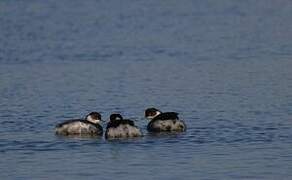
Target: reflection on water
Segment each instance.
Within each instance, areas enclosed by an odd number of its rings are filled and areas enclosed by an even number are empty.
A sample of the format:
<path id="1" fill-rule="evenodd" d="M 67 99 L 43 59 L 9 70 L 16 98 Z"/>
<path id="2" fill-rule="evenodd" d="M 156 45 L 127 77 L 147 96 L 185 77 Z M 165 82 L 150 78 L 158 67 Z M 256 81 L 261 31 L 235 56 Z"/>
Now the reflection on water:
<path id="1" fill-rule="evenodd" d="M 1 179 L 46 179 L 54 176 L 55 179 L 72 179 L 83 178 L 114 179 L 185 179 L 291 179 L 292 159 L 290 155 L 292 138 L 292 82 L 291 5 L 290 1 L 239 2 L 219 1 L 189 2 L 172 1 L 125 1 L 121 3 L 105 1 L 49 1 L 45 2 L 27 1 L 10 1 L 2 0 L 0 4 L 0 156 L 0 171 Z M 92 111 L 101 112 L 103 119 L 107 120 L 111 113 L 119 113 L 134 120 L 146 136 L 140 138 L 108 141 L 103 138 L 94 137 L 61 137 L 54 134 L 55 125 L 64 120 L 83 116 Z M 147 122 L 143 117 L 145 108 L 152 106 L 156 107 L 164 111 L 177 111 L 188 127 L 187 132 L 175 134 L 151 134 L 146 131 Z"/>

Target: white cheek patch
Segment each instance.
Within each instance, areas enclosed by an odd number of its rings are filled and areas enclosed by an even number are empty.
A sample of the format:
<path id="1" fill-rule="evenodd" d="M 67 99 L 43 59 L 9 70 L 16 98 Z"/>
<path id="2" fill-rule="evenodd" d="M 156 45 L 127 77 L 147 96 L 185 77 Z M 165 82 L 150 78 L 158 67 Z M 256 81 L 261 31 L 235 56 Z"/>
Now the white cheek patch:
<path id="1" fill-rule="evenodd" d="M 151 120 L 160 114 L 162 113 L 160 111 L 156 111 L 156 114 L 152 116 L 147 116 L 147 119 Z"/>
<path id="2" fill-rule="evenodd" d="M 156 111 L 155 117 L 159 115 L 160 114 L 162 113 L 160 111 Z"/>
<path id="3" fill-rule="evenodd" d="M 100 123 L 100 120 L 98 119 L 94 119 L 90 116 L 88 116 L 87 119 L 87 121 L 89 121 L 95 124 Z"/>

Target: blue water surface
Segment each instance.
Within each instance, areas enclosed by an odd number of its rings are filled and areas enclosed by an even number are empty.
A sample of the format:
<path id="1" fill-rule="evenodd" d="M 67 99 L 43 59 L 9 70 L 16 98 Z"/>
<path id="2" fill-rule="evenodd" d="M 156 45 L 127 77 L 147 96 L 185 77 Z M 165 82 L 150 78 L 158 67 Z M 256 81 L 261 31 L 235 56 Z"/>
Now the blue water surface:
<path id="1" fill-rule="evenodd" d="M 276 1 L 272 0 L 246 1 L 215 0 L 199 1 L 149 0 L 145 1 L 77 0 L 49 0 L 45 1 L 27 0 L 0 0 L 0 179 L 99 179 L 103 180 L 154 179 L 168 180 L 189 179 L 292 179 L 292 22 L 292 2 L 288 0 Z M 101 112 L 105 121 L 112 112 L 118 112 L 135 121 L 145 134 L 143 138 L 113 141 L 107 141 L 102 138 L 72 138 L 58 137 L 54 135 L 54 125 L 67 119 L 82 117 L 92 111 Z M 154 106 L 164 111 L 177 111 L 188 126 L 187 132 L 179 134 L 166 134 L 155 136 L 148 134 L 146 130 L 147 121 L 143 117 L 145 108 Z"/>

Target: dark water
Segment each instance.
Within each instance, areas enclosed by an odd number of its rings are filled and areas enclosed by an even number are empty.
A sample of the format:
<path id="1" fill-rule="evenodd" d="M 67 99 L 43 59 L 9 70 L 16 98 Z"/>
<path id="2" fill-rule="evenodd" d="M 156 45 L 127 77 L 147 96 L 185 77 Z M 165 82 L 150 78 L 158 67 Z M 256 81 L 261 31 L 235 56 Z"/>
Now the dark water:
<path id="1" fill-rule="evenodd" d="M 1 0 L 0 6 L 0 179 L 117 179 L 122 180 L 133 179 L 292 179 L 292 24 L 291 1 L 262 0 L 258 1 L 151 1 L 84 1 L 58 0 L 39 1 L 31 0 L 21 1 Z M 81 117 L 91 111 L 100 111 L 106 120 L 111 112 L 121 112 L 124 116 L 134 119 L 143 130 L 145 138 L 110 142 L 103 139 L 77 138 L 65 138 L 55 137 L 53 129 L 56 124 L 68 118 Z M 187 133 L 159 136 L 149 136 L 145 130 L 147 123 L 143 118 L 144 109 L 153 105 L 165 111 L 178 111 L 189 127 Z"/>

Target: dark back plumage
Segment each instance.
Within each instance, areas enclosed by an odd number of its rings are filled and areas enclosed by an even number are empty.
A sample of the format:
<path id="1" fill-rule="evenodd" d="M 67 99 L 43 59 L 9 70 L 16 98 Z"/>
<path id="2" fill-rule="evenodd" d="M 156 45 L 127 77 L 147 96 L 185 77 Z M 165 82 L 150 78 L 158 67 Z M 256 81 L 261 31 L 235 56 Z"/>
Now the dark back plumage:
<path id="1" fill-rule="evenodd" d="M 108 123 L 106 128 L 108 129 L 109 128 L 115 128 L 121 125 L 125 125 L 127 124 L 131 126 L 135 126 L 134 121 L 127 119 L 124 119 L 120 120 L 112 120 Z"/>
<path id="2" fill-rule="evenodd" d="M 162 113 L 156 116 L 156 117 L 152 119 L 152 121 L 159 120 L 176 120 L 180 119 L 178 117 L 178 113 L 174 112 L 166 112 Z"/>
<path id="3" fill-rule="evenodd" d="M 181 120 L 179 120 L 178 113 L 174 112 L 165 112 L 160 114 L 155 117 L 149 122 L 147 126 L 147 130 L 150 132 L 182 132 L 186 130 L 186 126 L 184 122 Z"/>

